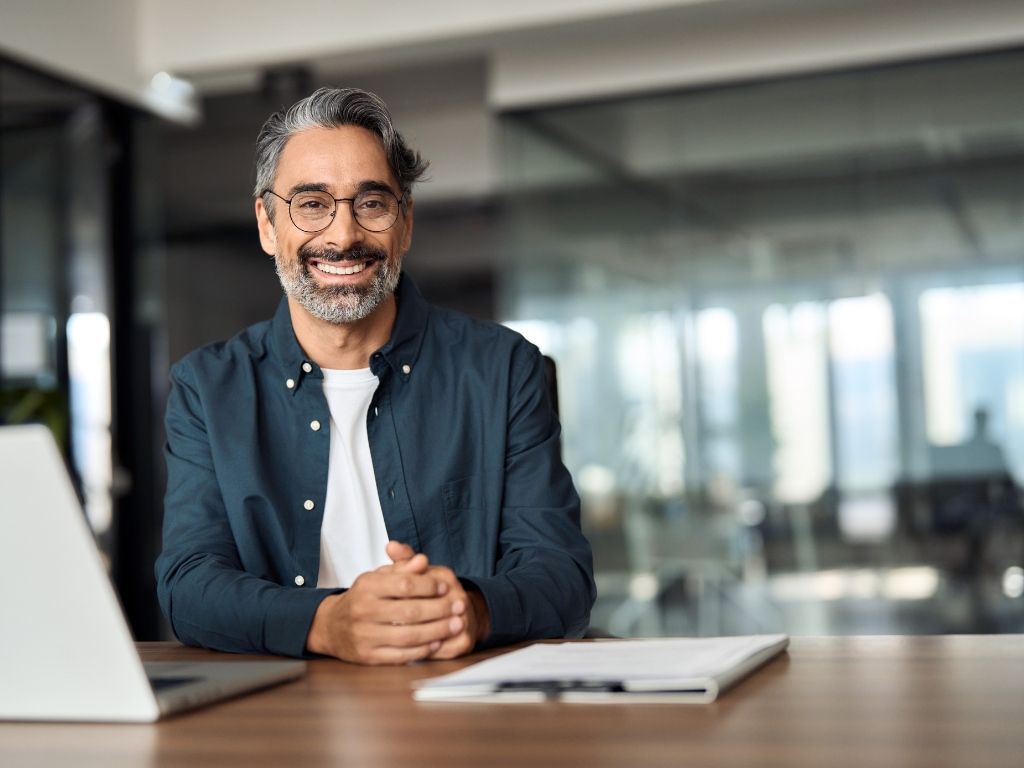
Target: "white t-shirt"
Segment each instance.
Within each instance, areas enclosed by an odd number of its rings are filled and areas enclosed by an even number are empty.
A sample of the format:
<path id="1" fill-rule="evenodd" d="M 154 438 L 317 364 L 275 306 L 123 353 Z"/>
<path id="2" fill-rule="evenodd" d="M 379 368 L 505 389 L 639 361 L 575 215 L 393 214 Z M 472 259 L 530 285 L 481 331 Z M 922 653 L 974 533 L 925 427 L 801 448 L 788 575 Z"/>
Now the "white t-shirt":
<path id="1" fill-rule="evenodd" d="M 385 553 L 388 538 L 376 485 L 366 426 L 368 408 L 380 380 L 368 368 L 355 370 L 322 370 L 324 378 L 324 391 L 330 412 L 330 445 L 327 490 L 321 531 L 320 564 L 317 587 L 349 587 L 358 575 L 390 562 Z"/>

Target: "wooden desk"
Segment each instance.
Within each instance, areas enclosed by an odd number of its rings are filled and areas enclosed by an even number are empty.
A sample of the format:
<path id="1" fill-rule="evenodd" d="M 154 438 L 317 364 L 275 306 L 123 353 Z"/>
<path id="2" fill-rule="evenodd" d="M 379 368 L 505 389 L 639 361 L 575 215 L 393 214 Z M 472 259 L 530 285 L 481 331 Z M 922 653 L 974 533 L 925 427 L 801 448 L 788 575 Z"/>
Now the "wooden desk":
<path id="1" fill-rule="evenodd" d="M 1024 766 L 1024 636 L 794 638 L 790 650 L 711 705 L 426 704 L 411 700 L 410 681 L 460 668 L 467 660 L 393 668 L 363 668 L 333 661 L 313 661 L 304 680 L 180 716 L 156 725 L 0 724 L 0 766 L 93 765 L 400 766 L 616 766 L 928 766 Z M 216 655 L 167 644 L 141 644 L 145 659 L 178 659 Z"/>

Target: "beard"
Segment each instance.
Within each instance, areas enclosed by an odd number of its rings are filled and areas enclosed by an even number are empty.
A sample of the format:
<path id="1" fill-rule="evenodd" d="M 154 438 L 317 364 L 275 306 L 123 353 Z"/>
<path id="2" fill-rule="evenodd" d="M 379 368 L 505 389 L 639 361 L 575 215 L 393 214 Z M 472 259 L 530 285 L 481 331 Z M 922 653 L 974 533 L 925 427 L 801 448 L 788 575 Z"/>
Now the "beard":
<path id="1" fill-rule="evenodd" d="M 333 324 L 351 323 L 366 318 L 394 293 L 399 280 L 401 259 L 391 260 L 383 249 L 369 245 L 359 244 L 346 251 L 328 249 L 318 250 L 305 245 L 299 248 L 296 260 L 286 263 L 280 255 L 275 256 L 275 269 L 285 294 L 295 300 L 314 317 Z M 365 285 L 320 285 L 312 274 L 309 263 L 312 258 L 332 263 L 347 260 L 366 263 L 368 268 L 376 263 L 377 267 L 370 282 Z"/>

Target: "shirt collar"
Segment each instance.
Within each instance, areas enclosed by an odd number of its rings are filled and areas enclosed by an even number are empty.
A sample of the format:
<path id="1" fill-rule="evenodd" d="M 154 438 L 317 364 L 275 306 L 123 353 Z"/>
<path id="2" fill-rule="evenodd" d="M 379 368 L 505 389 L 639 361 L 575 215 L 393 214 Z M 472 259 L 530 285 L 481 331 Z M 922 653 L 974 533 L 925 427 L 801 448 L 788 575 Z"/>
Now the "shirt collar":
<path id="1" fill-rule="evenodd" d="M 424 299 L 411 279 L 403 272 L 400 277 L 395 293 L 397 309 L 394 325 L 389 340 L 371 356 L 370 367 L 374 374 L 379 376 L 384 365 L 388 366 L 397 374 L 408 377 L 418 358 L 430 312 L 430 306 Z M 294 334 L 287 297 L 282 297 L 272 321 L 271 332 L 275 354 L 296 385 L 314 370 L 319 378 L 319 368 L 305 355 Z M 306 366 L 311 367 L 311 371 L 304 370 Z"/>
<path id="2" fill-rule="evenodd" d="M 430 312 L 430 306 L 424 299 L 411 279 L 402 271 L 395 293 L 397 308 L 396 318 L 389 340 L 371 357 L 370 366 L 372 371 L 379 376 L 380 370 L 380 362 L 382 358 L 395 372 L 408 377 L 418 358 L 425 334 Z"/>

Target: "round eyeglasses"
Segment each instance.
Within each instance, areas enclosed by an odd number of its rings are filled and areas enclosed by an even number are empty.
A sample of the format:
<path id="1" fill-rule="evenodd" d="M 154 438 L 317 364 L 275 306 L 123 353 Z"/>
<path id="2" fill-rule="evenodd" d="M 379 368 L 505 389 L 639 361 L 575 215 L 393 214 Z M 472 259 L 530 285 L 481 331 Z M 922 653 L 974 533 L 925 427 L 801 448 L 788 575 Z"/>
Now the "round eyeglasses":
<path id="1" fill-rule="evenodd" d="M 336 216 L 338 203 L 349 202 L 356 222 L 363 228 L 371 232 L 383 232 L 392 227 L 397 220 L 402 201 L 390 191 L 378 189 L 360 192 L 353 198 L 334 198 L 328 193 L 314 190 L 298 192 L 290 199 L 286 198 L 267 188 L 263 194 L 271 194 L 288 204 L 290 220 L 300 230 L 307 233 L 316 233 L 328 228 Z"/>

